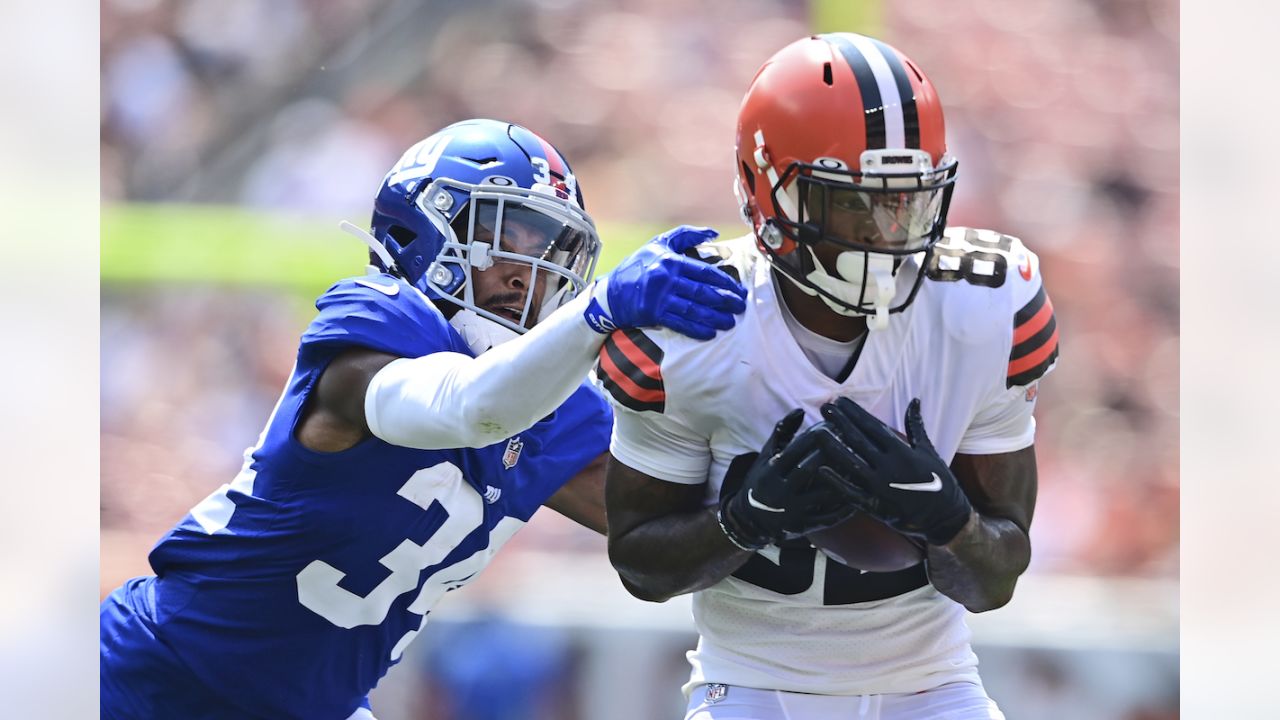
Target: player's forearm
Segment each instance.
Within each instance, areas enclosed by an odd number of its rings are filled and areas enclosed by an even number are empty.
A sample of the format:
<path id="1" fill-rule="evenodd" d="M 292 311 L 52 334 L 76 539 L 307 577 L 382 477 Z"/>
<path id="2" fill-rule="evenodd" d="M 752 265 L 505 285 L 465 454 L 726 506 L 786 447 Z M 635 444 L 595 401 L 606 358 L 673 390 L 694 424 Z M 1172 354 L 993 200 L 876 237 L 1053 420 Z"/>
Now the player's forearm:
<path id="1" fill-rule="evenodd" d="M 675 596 L 707 588 L 723 579 L 745 564 L 752 554 L 732 544 L 721 529 L 712 508 L 693 512 L 668 515 L 648 521 L 617 537 L 610 537 L 609 557 L 627 589 L 637 598 L 652 602 L 663 602 Z"/>
<path id="2" fill-rule="evenodd" d="M 988 516 L 973 511 L 969 521 L 955 538 L 943 546 L 929 545 L 927 555 L 927 566 L 930 581 L 941 593 L 960 603 L 973 613 L 982 612 L 1002 607 L 1012 598 L 1017 579 L 1028 566 L 1030 559 L 1030 542 L 1027 533 L 1015 523 L 1007 519 Z"/>
<path id="3" fill-rule="evenodd" d="M 523 335 L 473 358 L 455 353 L 438 353 L 420 358 L 395 360 L 374 376 L 366 394 L 365 415 L 371 432 L 394 445 L 424 449 L 485 446 L 522 432 L 559 407 L 585 379 L 606 336 L 593 331 L 582 317 L 588 298 L 584 293 Z"/>

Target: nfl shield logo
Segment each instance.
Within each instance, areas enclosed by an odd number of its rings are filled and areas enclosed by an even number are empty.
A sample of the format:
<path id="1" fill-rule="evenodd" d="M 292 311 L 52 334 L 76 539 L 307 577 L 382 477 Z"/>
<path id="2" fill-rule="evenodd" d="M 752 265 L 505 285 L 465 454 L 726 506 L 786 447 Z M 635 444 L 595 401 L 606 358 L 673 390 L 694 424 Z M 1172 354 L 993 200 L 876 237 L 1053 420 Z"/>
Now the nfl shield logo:
<path id="1" fill-rule="evenodd" d="M 518 436 L 511 439 L 508 443 L 502 458 L 503 465 L 508 470 L 517 464 L 524 444 Z"/>
<path id="2" fill-rule="evenodd" d="M 714 704 L 724 699 L 727 694 L 727 685 L 715 683 L 717 684 L 708 684 L 704 701 L 709 704 Z"/>

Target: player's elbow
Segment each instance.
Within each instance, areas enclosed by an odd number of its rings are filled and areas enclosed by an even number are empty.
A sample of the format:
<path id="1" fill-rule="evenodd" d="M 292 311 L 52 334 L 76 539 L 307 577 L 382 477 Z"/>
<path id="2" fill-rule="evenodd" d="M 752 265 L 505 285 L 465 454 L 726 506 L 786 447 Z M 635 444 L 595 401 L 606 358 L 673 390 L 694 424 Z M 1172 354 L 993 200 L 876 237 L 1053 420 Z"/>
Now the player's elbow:
<path id="1" fill-rule="evenodd" d="M 662 592 L 655 588 L 649 587 L 633 582 L 620 573 L 620 579 L 625 589 L 634 597 L 644 602 L 659 603 L 665 602 L 674 596 L 668 593 Z"/>
<path id="2" fill-rule="evenodd" d="M 993 568 L 989 570 L 986 580 L 981 583 L 981 591 L 976 598 L 964 603 L 969 612 L 977 613 L 986 612 L 1004 607 L 1012 600 L 1018 579 L 1030 565 L 1030 543 L 1024 531 L 1016 536 L 1016 541 L 1002 553 L 1003 563 L 998 569 Z"/>
<path id="3" fill-rule="evenodd" d="M 633 597 L 646 602 L 660 603 L 670 599 L 675 593 L 667 592 L 655 583 L 653 577 L 635 567 L 624 544 L 611 537 L 608 547 L 608 556 L 624 587 Z"/>
<path id="4" fill-rule="evenodd" d="M 976 614 L 998 609 L 1008 604 L 1013 598 L 1016 581 L 1016 577 L 995 587 L 989 587 L 976 598 L 968 599 L 963 603 L 968 611 Z"/>
<path id="5" fill-rule="evenodd" d="M 1012 598 L 1012 594 L 1006 596 L 985 598 L 978 601 L 970 601 L 965 603 L 965 608 L 970 612 L 976 614 L 982 613 L 998 609 L 1006 605 Z"/>

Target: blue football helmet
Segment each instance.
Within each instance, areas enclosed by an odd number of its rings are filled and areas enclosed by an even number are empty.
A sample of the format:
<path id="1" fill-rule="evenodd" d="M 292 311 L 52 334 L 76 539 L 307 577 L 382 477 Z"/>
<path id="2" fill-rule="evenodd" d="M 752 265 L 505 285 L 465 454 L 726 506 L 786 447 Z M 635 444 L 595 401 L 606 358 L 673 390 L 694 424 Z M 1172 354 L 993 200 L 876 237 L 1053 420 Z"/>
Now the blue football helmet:
<path id="1" fill-rule="evenodd" d="M 581 191 L 567 162 L 551 144 L 522 126 L 488 119 L 473 119 L 452 124 L 409 148 L 383 180 L 375 200 L 371 224 L 371 261 L 383 271 L 402 276 L 433 300 L 449 302 L 468 309 L 520 333 L 580 292 L 593 277 L 601 246 L 593 221 L 584 209 Z M 503 316 L 476 305 L 471 272 L 486 270 L 498 261 L 530 265 L 527 296 L 518 317 L 513 307 Z M 540 273 L 548 274 L 541 307 L 531 307 Z"/>

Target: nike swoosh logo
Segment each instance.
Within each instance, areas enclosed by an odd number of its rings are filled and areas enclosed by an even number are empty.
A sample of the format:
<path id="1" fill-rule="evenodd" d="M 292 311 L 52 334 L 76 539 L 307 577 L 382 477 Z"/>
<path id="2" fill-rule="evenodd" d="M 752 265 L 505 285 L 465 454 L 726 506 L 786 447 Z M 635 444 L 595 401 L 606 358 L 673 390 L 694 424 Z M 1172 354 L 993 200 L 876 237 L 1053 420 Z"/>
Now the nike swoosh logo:
<path id="1" fill-rule="evenodd" d="M 1031 280 L 1032 276 L 1032 271 L 1030 258 L 1025 256 L 1022 258 L 1023 262 L 1019 264 L 1019 273 L 1024 280 Z"/>
<path id="2" fill-rule="evenodd" d="M 758 501 L 754 498 L 753 489 L 749 489 L 748 494 L 748 502 L 751 506 L 765 511 L 777 513 L 785 512 L 785 509 L 775 508 L 767 505 Z"/>
<path id="3" fill-rule="evenodd" d="M 940 478 L 936 473 L 932 473 L 932 480 L 928 482 L 914 483 L 889 483 L 889 487 L 904 490 L 930 492 L 936 492 L 942 489 L 943 484 Z"/>
<path id="4" fill-rule="evenodd" d="M 382 293 L 392 298 L 398 294 L 400 287 L 399 283 L 393 283 L 389 285 L 383 285 L 362 279 L 356 279 L 355 283 Z"/>

